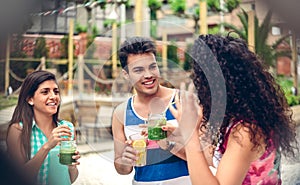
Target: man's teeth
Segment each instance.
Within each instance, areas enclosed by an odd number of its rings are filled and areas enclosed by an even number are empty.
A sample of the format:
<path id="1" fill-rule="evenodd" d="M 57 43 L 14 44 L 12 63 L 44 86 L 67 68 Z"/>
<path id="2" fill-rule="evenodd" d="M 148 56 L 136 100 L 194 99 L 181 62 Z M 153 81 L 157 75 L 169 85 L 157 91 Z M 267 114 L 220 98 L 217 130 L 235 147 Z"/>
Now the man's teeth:
<path id="1" fill-rule="evenodd" d="M 153 83 L 153 81 L 149 81 L 151 82 L 146 82 L 143 84 L 148 85 L 154 84 Z"/>

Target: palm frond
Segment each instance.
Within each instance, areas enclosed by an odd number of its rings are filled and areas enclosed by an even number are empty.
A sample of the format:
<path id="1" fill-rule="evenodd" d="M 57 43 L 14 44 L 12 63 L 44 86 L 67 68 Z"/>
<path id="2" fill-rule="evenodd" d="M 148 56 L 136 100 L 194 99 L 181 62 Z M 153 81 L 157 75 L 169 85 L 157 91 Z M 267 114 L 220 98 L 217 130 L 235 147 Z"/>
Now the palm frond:
<path id="1" fill-rule="evenodd" d="M 220 24 L 223 25 L 224 25 L 225 28 L 233 31 L 237 33 L 242 39 L 246 40 L 247 36 L 247 35 L 244 29 L 241 29 L 231 24 L 225 23 Z"/>
<path id="2" fill-rule="evenodd" d="M 285 40 L 291 36 L 293 34 L 287 34 L 283 36 L 277 40 L 272 44 L 272 48 L 275 49 L 277 48 L 279 44 L 280 44 Z"/>
<path id="3" fill-rule="evenodd" d="M 263 21 L 261 25 L 261 26 L 258 27 L 258 29 L 260 33 L 260 40 L 264 41 L 265 43 L 266 39 L 267 41 L 268 35 L 272 26 L 271 21 L 272 15 L 272 11 L 268 11 L 268 12 Z"/>
<path id="4" fill-rule="evenodd" d="M 246 35 L 248 35 L 248 15 L 246 11 L 242 9 L 242 13 L 240 13 L 237 15 L 240 20 L 240 21 L 242 24 L 245 31 Z M 245 39 L 248 40 L 248 39 L 249 38 Z"/>

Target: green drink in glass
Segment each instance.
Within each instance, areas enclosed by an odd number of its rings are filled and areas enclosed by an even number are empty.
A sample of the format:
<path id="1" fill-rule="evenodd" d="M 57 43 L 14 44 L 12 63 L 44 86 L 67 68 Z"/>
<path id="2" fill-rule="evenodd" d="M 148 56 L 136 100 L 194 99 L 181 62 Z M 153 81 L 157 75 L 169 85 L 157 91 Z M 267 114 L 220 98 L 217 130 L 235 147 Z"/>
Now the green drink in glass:
<path id="1" fill-rule="evenodd" d="M 161 127 L 165 125 L 166 125 L 166 118 L 164 113 L 160 113 L 162 114 L 149 114 L 148 121 L 147 119 L 148 127 L 148 139 L 153 140 L 159 140 L 163 139 L 167 137 L 167 132 L 163 130 L 162 129 Z"/>
<path id="2" fill-rule="evenodd" d="M 61 141 L 59 162 L 64 165 L 70 165 L 74 162 L 76 162 L 76 160 L 71 157 L 74 155 L 75 155 L 76 148 L 76 144 L 74 140 L 70 141 Z"/>

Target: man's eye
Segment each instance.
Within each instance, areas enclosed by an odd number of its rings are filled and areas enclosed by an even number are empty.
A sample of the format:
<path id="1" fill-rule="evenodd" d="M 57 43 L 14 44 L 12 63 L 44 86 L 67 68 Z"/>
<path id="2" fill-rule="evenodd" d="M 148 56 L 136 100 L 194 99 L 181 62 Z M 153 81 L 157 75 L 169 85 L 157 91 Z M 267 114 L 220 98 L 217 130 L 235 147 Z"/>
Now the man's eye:
<path id="1" fill-rule="evenodd" d="M 132 71 L 136 73 L 140 73 L 144 70 L 142 69 L 136 69 Z"/>
<path id="2" fill-rule="evenodd" d="M 151 66 L 150 65 L 150 70 L 154 70 L 158 67 L 155 65 Z"/>

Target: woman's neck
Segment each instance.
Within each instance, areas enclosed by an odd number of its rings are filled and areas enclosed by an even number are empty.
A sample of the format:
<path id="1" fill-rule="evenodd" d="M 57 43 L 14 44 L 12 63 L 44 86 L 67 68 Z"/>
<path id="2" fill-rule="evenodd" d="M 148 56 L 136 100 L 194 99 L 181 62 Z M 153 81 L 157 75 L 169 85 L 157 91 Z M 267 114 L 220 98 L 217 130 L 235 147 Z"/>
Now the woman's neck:
<path id="1" fill-rule="evenodd" d="M 47 130 L 52 130 L 54 127 L 53 118 L 52 116 L 36 114 L 34 115 L 34 119 L 36 123 L 39 127 L 41 129 L 46 131 Z"/>

